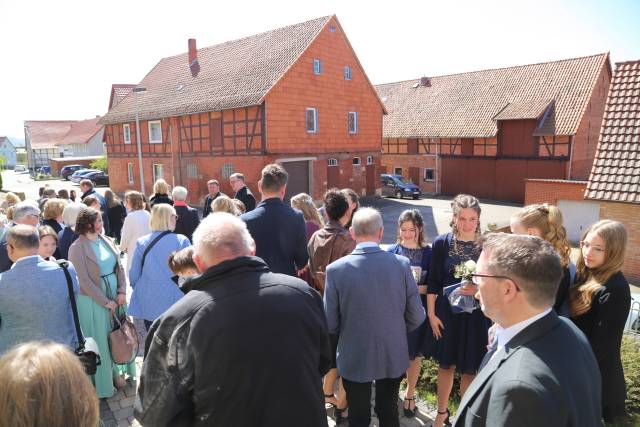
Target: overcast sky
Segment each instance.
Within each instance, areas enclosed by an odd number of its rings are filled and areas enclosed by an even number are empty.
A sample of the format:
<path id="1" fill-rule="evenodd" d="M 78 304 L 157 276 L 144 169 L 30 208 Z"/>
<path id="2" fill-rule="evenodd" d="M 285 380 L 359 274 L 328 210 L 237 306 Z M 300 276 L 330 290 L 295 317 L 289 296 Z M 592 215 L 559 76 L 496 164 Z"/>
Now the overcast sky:
<path id="1" fill-rule="evenodd" d="M 139 0 L 81 1 L 0 0 L 0 135 L 23 137 L 23 120 L 85 119 L 106 113 L 112 83 L 138 83 L 161 58 L 187 51 L 187 38 L 196 38 L 198 46 L 202 47 L 331 14 L 336 14 L 370 79 L 375 84 L 408 79 L 584 56 L 610 51 L 612 62 L 640 59 L 640 0 L 605 0 L 413 1 L 396 0 L 381 2 L 348 0 L 242 1 Z"/>

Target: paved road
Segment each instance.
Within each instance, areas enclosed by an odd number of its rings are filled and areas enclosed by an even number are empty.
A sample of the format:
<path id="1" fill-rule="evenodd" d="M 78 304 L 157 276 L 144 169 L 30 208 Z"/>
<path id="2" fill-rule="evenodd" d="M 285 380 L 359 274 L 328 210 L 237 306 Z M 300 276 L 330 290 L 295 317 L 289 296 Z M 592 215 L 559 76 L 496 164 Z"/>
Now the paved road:
<path id="1" fill-rule="evenodd" d="M 57 191 L 64 189 L 70 190 L 75 189 L 78 196 L 80 195 L 79 185 L 62 179 L 55 179 L 39 181 L 34 181 L 28 173 L 16 173 L 12 170 L 2 171 L 2 177 L 3 183 L 2 187 L 4 191 L 20 192 L 24 193 L 26 198 L 34 200 L 38 200 L 38 188 L 47 185 L 56 190 Z M 99 193 L 104 194 L 105 187 L 96 188 Z"/>

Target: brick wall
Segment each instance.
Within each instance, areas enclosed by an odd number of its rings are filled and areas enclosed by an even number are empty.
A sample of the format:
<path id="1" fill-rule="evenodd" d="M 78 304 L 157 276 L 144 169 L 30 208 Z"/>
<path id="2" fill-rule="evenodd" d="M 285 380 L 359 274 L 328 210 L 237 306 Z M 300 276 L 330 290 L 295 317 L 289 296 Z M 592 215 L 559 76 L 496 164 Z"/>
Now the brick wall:
<path id="1" fill-rule="evenodd" d="M 607 219 L 619 221 L 625 225 L 628 235 L 628 241 L 626 257 L 623 272 L 627 279 L 638 285 L 640 282 L 640 205 L 628 203 L 604 202 L 600 201 L 600 215 L 601 219 Z"/>
<path id="2" fill-rule="evenodd" d="M 575 180 L 584 180 L 588 179 L 592 166 L 596 150 L 604 113 L 608 93 L 611 80 L 611 73 L 609 67 L 609 62 L 605 61 L 601 70 L 587 106 L 585 110 L 578 128 L 573 140 L 573 148 L 570 179 Z"/>
<path id="3" fill-rule="evenodd" d="M 585 181 L 551 180 L 537 179 L 527 179 L 525 182 L 525 205 L 543 203 L 547 203 L 555 205 L 559 199 L 568 200 L 574 200 L 578 201 L 583 200 L 587 182 Z"/>
<path id="4" fill-rule="evenodd" d="M 417 183 L 424 194 L 437 194 L 436 181 L 438 178 L 437 161 L 435 156 L 429 155 L 420 155 L 384 154 L 381 159 L 381 164 L 383 168 L 386 168 L 386 173 L 393 174 L 396 167 L 397 168 L 402 168 L 402 172 L 405 177 L 409 178 L 409 168 L 416 167 L 420 168 L 420 182 Z M 424 169 L 429 168 L 434 170 L 434 180 L 426 182 L 424 180 Z"/>

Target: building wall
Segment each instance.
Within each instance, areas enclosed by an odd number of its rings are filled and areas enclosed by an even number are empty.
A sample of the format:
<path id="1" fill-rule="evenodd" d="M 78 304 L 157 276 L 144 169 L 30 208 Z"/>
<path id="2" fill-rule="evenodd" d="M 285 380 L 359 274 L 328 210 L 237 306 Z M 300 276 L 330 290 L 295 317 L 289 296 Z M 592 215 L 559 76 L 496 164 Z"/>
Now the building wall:
<path id="1" fill-rule="evenodd" d="M 381 172 L 391 174 L 395 173 L 396 168 L 402 168 L 402 175 L 408 178 L 410 177 L 414 183 L 418 185 L 424 194 L 437 194 L 437 182 L 438 178 L 437 157 L 434 155 L 413 155 L 391 154 L 384 154 L 381 159 L 381 166 L 387 172 Z M 425 181 L 425 169 L 432 169 L 434 173 L 434 180 L 430 181 Z M 410 171 L 418 167 L 420 179 L 416 182 L 415 178 L 410 176 Z"/>
<path id="2" fill-rule="evenodd" d="M 635 285 L 640 285 L 640 232 L 640 205 L 628 203 L 606 202 L 600 202 L 600 218 L 619 221 L 624 224 L 627 230 L 628 238 L 627 250 L 623 272 L 628 280 L 632 281 Z"/>
<path id="3" fill-rule="evenodd" d="M 611 74 L 608 61 L 604 63 L 588 104 L 583 115 L 577 131 L 573 139 L 573 148 L 570 179 L 575 180 L 584 180 L 588 179 L 593 164 L 606 104 L 607 97 L 611 80 Z"/>
<path id="4" fill-rule="evenodd" d="M 102 127 L 99 132 L 98 132 L 90 139 L 86 145 L 87 147 L 87 155 L 92 156 L 101 156 L 106 154 L 105 148 L 103 143 L 104 135 L 104 127 Z"/>
<path id="5" fill-rule="evenodd" d="M 382 107 L 373 88 L 367 79 L 347 41 L 346 37 L 333 18 L 296 62 L 270 91 L 266 98 L 267 148 L 268 153 L 307 153 L 312 154 L 337 152 L 344 153 L 368 151 L 374 150 L 379 152 L 381 148 L 382 122 Z M 307 133 L 305 125 L 305 108 L 316 108 L 318 113 L 318 133 Z M 358 133 L 352 135 L 348 133 L 348 114 L 351 110 L 358 113 Z M 313 74 L 313 59 L 321 59 L 322 71 L 320 75 Z M 344 65 L 351 68 L 351 80 L 344 80 Z M 333 33 L 329 30 L 332 26 L 336 29 Z"/>
<path id="6" fill-rule="evenodd" d="M 9 142 L 5 140 L 0 147 L 0 155 L 4 157 L 5 161 L 4 166 L 7 167 L 14 167 L 16 164 L 16 150 L 14 146 Z"/>
<path id="7" fill-rule="evenodd" d="M 532 179 L 525 180 L 525 197 L 524 204 L 527 205 L 533 204 L 548 203 L 556 206 L 559 199 L 580 201 L 584 199 L 584 195 L 587 183 L 586 181 L 579 181 Z"/>

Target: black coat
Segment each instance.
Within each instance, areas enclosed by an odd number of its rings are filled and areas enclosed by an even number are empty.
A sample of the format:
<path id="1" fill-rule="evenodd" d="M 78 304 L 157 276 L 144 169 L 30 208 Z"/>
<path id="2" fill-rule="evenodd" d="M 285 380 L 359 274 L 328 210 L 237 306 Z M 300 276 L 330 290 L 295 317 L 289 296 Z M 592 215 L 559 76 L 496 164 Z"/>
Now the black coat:
<path id="1" fill-rule="evenodd" d="M 190 280 L 182 287 L 188 293 L 154 322 L 147 337 L 145 356 L 135 408 L 135 416 L 143 425 L 180 427 L 187 426 L 280 427 L 284 426 L 327 427 L 322 386 L 322 376 L 328 371 L 331 360 L 326 321 L 321 297 L 302 280 L 271 272 L 263 261 L 256 257 L 239 257 L 210 268 L 201 275 Z"/>
<path id="2" fill-rule="evenodd" d="M 628 282 L 622 273 L 618 272 L 611 277 L 593 296 L 590 310 L 573 319 L 575 323 L 586 336 L 590 343 L 597 360 L 602 379 L 602 393 L 603 413 L 605 421 L 623 415 L 625 410 L 626 389 L 620 351 L 622 338 L 631 303 L 631 296 Z"/>
<path id="3" fill-rule="evenodd" d="M 198 226 L 200 222 L 198 211 L 192 207 L 179 205 L 180 206 L 175 206 L 175 208 L 178 218 L 176 222 L 176 226 L 174 232 L 177 234 L 181 234 L 187 237 L 191 242 L 192 240 L 193 233 Z"/>
<path id="4" fill-rule="evenodd" d="M 246 186 L 241 189 L 235 194 L 234 198 L 242 201 L 245 206 L 245 212 L 249 212 L 255 209 L 256 205 L 256 200 L 251 191 L 247 186 Z"/>
<path id="5" fill-rule="evenodd" d="M 151 209 L 154 205 L 158 204 L 165 203 L 173 206 L 174 204 L 173 199 L 172 201 L 171 197 L 166 194 L 155 193 L 154 195 L 150 197 L 149 202 Z"/>
<path id="6" fill-rule="evenodd" d="M 271 198 L 263 201 L 252 211 L 244 214 L 240 217 L 245 223 L 256 244 L 256 255 L 264 260 L 273 272 L 281 273 L 296 276 L 297 271 L 306 266 L 308 259 L 306 228 L 304 218 L 302 213 L 293 209 L 278 198 Z"/>
<path id="7" fill-rule="evenodd" d="M 203 211 L 203 219 L 207 216 L 211 213 L 212 213 L 211 203 L 216 199 L 221 196 L 226 196 L 223 192 L 218 192 L 214 197 L 209 194 L 205 197 Z"/>
<path id="8" fill-rule="evenodd" d="M 109 222 L 110 228 L 110 232 L 109 236 L 112 237 L 117 238 L 119 242 L 121 236 L 121 232 L 123 225 L 124 220 L 126 217 L 126 210 L 122 203 L 117 203 L 115 206 L 107 208 L 107 215 Z"/>
<path id="9" fill-rule="evenodd" d="M 79 235 L 74 232 L 70 227 L 64 227 L 58 235 L 58 250 L 60 254 L 60 259 L 68 260 L 68 255 L 69 249 L 73 242 L 78 239 Z"/>

